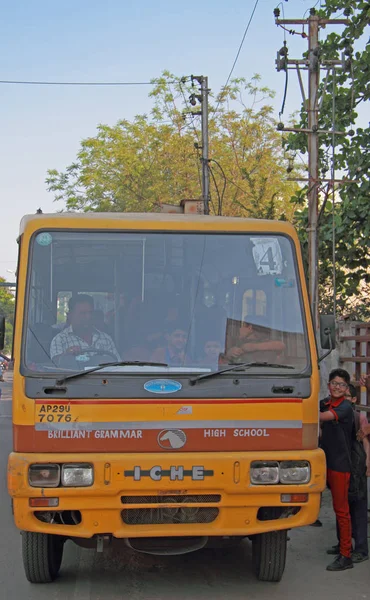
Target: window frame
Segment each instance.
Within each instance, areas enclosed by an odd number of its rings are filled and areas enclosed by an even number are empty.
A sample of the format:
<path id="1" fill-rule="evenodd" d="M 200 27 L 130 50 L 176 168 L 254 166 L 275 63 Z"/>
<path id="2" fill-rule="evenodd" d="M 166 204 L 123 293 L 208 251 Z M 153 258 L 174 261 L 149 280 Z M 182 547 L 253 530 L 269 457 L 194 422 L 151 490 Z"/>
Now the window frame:
<path id="1" fill-rule="evenodd" d="M 29 240 L 27 266 L 27 279 L 25 288 L 24 309 L 22 323 L 22 330 L 20 360 L 20 375 L 38 378 L 54 379 L 67 371 L 58 370 L 47 372 L 35 371 L 28 368 L 26 362 L 26 339 L 30 297 L 33 258 L 36 237 L 41 233 L 70 233 L 88 235 L 89 233 L 138 235 L 177 235 L 226 236 L 274 237 L 286 239 L 290 245 L 294 271 L 296 277 L 298 298 L 301 313 L 304 341 L 307 354 L 307 361 L 306 368 L 302 371 L 293 374 L 297 378 L 312 376 L 312 353 L 308 333 L 308 325 L 306 312 L 304 306 L 302 281 L 300 275 L 296 246 L 291 236 L 282 232 L 257 232 L 252 230 L 236 231 L 192 229 L 135 229 L 123 229 L 77 228 L 44 227 L 34 231 Z M 147 378 L 157 374 L 143 371 L 143 373 L 132 372 L 118 373 L 110 373 L 109 376 L 139 376 Z M 284 373 L 263 373 L 263 377 L 293 375 L 288 371 Z M 177 376 L 175 369 L 169 376 Z M 243 377 L 244 373 L 238 373 L 238 377 Z M 99 377 L 99 372 L 95 375 Z M 158 376 L 162 375 L 158 371 Z M 248 372 L 249 377 L 252 372 Z"/>

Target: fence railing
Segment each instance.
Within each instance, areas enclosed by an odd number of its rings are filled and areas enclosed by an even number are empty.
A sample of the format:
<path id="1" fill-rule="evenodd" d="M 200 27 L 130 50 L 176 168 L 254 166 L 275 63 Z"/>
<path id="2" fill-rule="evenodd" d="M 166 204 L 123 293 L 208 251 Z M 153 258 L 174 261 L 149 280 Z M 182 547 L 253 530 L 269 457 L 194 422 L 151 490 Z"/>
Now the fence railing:
<path id="1" fill-rule="evenodd" d="M 339 340 L 340 344 L 339 348 L 340 362 L 349 365 L 354 365 L 354 377 L 358 386 L 358 397 L 360 400 L 362 394 L 359 381 L 362 375 L 367 375 L 370 379 L 370 323 L 354 322 L 341 322 L 340 327 Z M 368 386 L 364 391 L 365 403 L 370 408 L 370 390 Z"/>

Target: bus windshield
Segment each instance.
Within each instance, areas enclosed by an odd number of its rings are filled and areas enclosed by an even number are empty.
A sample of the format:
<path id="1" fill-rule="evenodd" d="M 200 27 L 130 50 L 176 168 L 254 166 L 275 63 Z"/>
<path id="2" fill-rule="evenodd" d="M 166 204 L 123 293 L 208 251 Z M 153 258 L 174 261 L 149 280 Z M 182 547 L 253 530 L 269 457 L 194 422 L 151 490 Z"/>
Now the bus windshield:
<path id="1" fill-rule="evenodd" d="M 81 371 L 103 363 L 125 361 L 132 364 L 105 368 L 117 374 L 127 373 L 170 372 L 205 373 L 215 371 L 227 365 L 249 362 L 258 362 L 257 372 L 276 374 L 280 370 L 271 368 L 272 364 L 291 365 L 295 371 L 281 369 L 281 374 L 301 373 L 309 369 L 309 354 L 300 284 L 293 243 L 288 237 L 274 234 L 86 231 L 70 230 L 37 232 L 31 241 L 29 275 L 27 291 L 25 333 L 23 343 L 23 365 L 29 372 L 45 374 Z"/>

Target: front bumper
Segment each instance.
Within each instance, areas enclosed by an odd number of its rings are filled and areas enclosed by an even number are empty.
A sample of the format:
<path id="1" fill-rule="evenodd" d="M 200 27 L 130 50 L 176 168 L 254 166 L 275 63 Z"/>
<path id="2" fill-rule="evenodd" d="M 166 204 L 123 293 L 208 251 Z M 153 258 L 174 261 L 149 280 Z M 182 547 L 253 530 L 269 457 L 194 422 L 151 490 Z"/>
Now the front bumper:
<path id="1" fill-rule="evenodd" d="M 29 454 L 12 453 L 9 457 L 8 468 L 8 490 L 13 499 L 15 524 L 21 530 L 56 534 L 71 537 L 91 538 L 95 535 L 108 534 L 118 538 L 184 536 L 246 536 L 273 530 L 288 529 L 309 524 L 316 520 L 320 507 L 320 496 L 325 487 L 326 479 L 325 457 L 321 450 L 296 452 L 198 453 L 134 454 Z M 58 463 L 82 462 L 94 464 L 94 484 L 87 488 L 34 488 L 28 484 L 28 468 L 31 463 Z M 308 460 L 311 465 L 311 481 L 303 485 L 251 485 L 249 473 L 250 463 L 255 460 Z M 173 510 L 180 498 L 182 509 L 198 507 L 195 503 L 189 504 L 186 499 L 190 496 L 204 497 L 201 508 L 218 508 L 217 517 L 210 523 L 190 522 L 127 524 L 122 517 L 122 511 L 129 509 L 154 510 L 158 507 L 164 510 Z M 39 511 L 80 511 L 81 521 L 77 524 L 46 523 L 39 520 L 35 514 Z M 290 507 L 300 508 L 294 515 L 261 521 L 259 510 L 263 507 Z M 30 508 L 29 498 L 59 498 L 58 508 Z M 308 494 L 308 502 L 281 503 L 281 494 Z M 170 480 L 171 467 L 177 469 L 176 473 L 183 473 L 183 479 Z M 123 504 L 122 496 L 126 498 L 135 496 L 129 506 Z M 219 498 L 217 502 L 209 503 L 206 499 L 212 496 Z M 142 501 L 149 496 L 151 504 Z M 160 498 L 160 504 L 155 504 L 155 497 Z"/>

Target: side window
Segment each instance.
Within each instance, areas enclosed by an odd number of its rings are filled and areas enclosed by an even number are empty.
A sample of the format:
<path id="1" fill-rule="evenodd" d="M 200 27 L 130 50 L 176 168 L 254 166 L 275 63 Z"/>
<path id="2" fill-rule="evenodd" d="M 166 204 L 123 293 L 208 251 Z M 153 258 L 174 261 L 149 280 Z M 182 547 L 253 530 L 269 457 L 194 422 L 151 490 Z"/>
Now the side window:
<path id="1" fill-rule="evenodd" d="M 266 293 L 262 290 L 249 289 L 244 292 L 243 296 L 242 317 L 243 321 L 247 317 L 252 315 L 257 316 L 266 316 L 267 312 L 267 300 Z"/>
<path id="2" fill-rule="evenodd" d="M 68 310 L 68 303 L 73 293 L 69 292 L 60 291 L 57 295 L 57 323 L 66 323 Z"/>
<path id="3" fill-rule="evenodd" d="M 35 323 L 42 322 L 44 318 L 45 298 L 45 291 L 42 285 L 41 286 L 41 281 L 36 271 L 33 269 L 31 278 L 30 301 L 30 322 L 34 324 Z"/>

